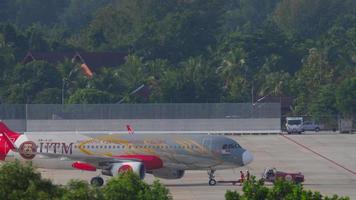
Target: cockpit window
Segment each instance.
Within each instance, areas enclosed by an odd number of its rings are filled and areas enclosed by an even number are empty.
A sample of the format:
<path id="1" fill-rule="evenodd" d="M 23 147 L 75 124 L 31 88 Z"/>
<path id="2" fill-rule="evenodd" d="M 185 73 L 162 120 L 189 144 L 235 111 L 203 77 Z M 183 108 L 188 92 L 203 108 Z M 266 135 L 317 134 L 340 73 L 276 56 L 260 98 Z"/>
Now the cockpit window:
<path id="1" fill-rule="evenodd" d="M 239 144 L 235 143 L 231 143 L 229 144 L 224 144 L 222 147 L 222 149 L 232 149 L 241 148 L 241 146 Z"/>

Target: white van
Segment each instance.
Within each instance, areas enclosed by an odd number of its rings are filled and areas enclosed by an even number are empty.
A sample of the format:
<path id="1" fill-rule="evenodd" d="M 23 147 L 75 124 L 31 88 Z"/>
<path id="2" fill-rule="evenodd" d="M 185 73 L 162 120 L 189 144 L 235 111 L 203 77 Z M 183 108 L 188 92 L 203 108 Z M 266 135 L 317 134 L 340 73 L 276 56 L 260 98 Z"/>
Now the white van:
<path id="1" fill-rule="evenodd" d="M 286 129 L 288 133 L 289 134 L 293 133 L 297 133 L 301 134 L 303 131 L 303 118 L 301 117 L 287 117 L 286 120 Z"/>

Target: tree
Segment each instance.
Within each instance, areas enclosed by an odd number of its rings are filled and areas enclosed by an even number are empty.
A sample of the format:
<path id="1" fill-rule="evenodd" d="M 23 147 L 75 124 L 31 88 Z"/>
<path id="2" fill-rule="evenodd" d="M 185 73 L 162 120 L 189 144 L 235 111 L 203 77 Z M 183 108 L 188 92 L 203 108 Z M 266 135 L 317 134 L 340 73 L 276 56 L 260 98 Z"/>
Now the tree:
<path id="1" fill-rule="evenodd" d="M 248 81 L 250 79 L 248 70 L 250 69 L 246 60 L 247 56 L 245 50 L 241 48 L 232 48 L 223 58 L 220 65 L 216 70 L 216 73 L 218 73 L 223 81 L 224 86 L 223 87 L 225 91 L 225 100 L 232 102 L 241 102 L 247 100 L 249 97 L 248 92 L 250 88 Z"/>
<path id="2" fill-rule="evenodd" d="M 63 196 L 59 199 L 64 200 L 74 200 L 72 199 L 81 200 L 100 200 L 104 199 L 100 189 L 99 188 L 90 186 L 87 182 L 79 180 L 72 180 L 65 186 L 63 194 Z"/>
<path id="3" fill-rule="evenodd" d="M 91 186 L 86 181 L 72 180 L 65 186 L 59 186 L 53 185 L 51 181 L 42 178 L 40 173 L 36 171 L 34 167 L 29 163 L 23 164 L 18 161 L 5 163 L 0 166 L 0 198 L 8 200 L 19 200 L 17 199 L 30 200 L 36 199 L 43 200 L 53 199 L 64 200 L 70 200 L 74 199 L 81 200 L 127 200 L 171 200 L 172 198 L 169 193 L 169 190 L 157 181 L 154 181 L 152 185 L 149 185 L 140 179 L 139 176 L 131 172 L 123 173 L 116 177 L 110 179 L 106 185 L 102 187 Z"/>
<path id="4" fill-rule="evenodd" d="M 91 88 L 86 88 L 84 89 L 79 89 L 74 92 L 69 98 L 67 102 L 67 103 L 72 104 L 94 104 L 107 103 L 111 103 L 112 101 L 112 95 L 107 92 L 106 92 Z"/>
<path id="5" fill-rule="evenodd" d="M 270 96 L 268 95 L 275 96 L 286 96 L 290 94 L 291 93 L 289 89 L 290 87 L 290 81 L 291 77 L 289 73 L 286 73 L 282 71 L 280 72 L 274 72 L 265 74 L 264 78 L 260 78 L 260 80 L 264 80 L 262 85 L 260 89 L 259 96 L 263 97 L 264 96 Z"/>
<path id="6" fill-rule="evenodd" d="M 296 100 L 295 112 L 299 114 L 308 114 L 308 109 L 309 111 L 308 104 L 318 95 L 317 93 L 323 85 L 332 84 L 334 77 L 334 71 L 333 66 L 329 64 L 328 59 L 325 53 L 322 49 L 313 48 L 309 50 L 309 54 L 303 61 L 303 67 L 297 72 L 296 77 L 294 81 L 295 92 L 298 94 Z"/>
<path id="7" fill-rule="evenodd" d="M 157 103 L 158 102 L 169 102 L 170 98 L 163 92 L 163 88 L 167 86 L 168 88 L 172 86 L 166 85 L 164 84 L 173 84 L 168 80 L 167 73 L 168 71 L 172 70 L 173 66 L 169 64 L 168 60 L 158 59 L 156 59 L 151 61 L 147 61 L 146 66 L 146 70 L 148 75 L 146 83 L 149 86 L 151 93 L 149 97 L 149 101 Z M 164 92 L 169 92 L 169 89 L 166 91 Z"/>
<path id="8" fill-rule="evenodd" d="M 49 51 L 49 45 L 47 41 L 45 39 L 44 33 L 43 31 L 45 28 L 39 24 L 33 24 L 27 28 L 26 31 L 26 35 L 28 43 L 29 50 L 36 51 Z"/>
<path id="9" fill-rule="evenodd" d="M 356 96 L 356 77 L 351 77 L 353 78 L 346 79 L 343 81 L 341 83 L 338 87 L 336 91 L 336 103 L 337 107 L 344 116 L 351 116 L 355 114 L 356 112 L 356 100 L 355 102 Z"/>
<path id="10" fill-rule="evenodd" d="M 182 63 L 182 70 L 180 78 L 180 88 L 175 91 L 182 100 L 177 100 L 180 102 L 217 102 L 220 100 L 221 88 L 221 82 L 218 76 L 213 68 L 209 66 L 209 63 L 204 61 L 202 57 L 196 57 L 194 58 L 190 58 L 186 61 Z"/>
<path id="11" fill-rule="evenodd" d="M 6 81 L 9 85 L 5 94 L 4 97 L 7 103 L 31 103 L 39 91 L 49 88 L 60 88 L 62 83 L 60 75 L 56 68 L 52 65 L 46 62 L 42 61 L 34 61 L 23 65 L 25 64 L 17 64 L 12 72 L 11 76 L 8 77 Z"/>
<path id="12" fill-rule="evenodd" d="M 303 38 L 312 38 L 319 35 L 328 30 L 331 26 L 333 22 L 336 17 L 353 11 L 355 5 L 352 1 L 338 0 L 315 0 L 311 1 L 307 0 L 283 0 L 278 4 L 273 16 L 274 20 L 277 24 L 280 27 L 288 34 Z"/>
<path id="13" fill-rule="evenodd" d="M 100 69 L 100 71 L 96 74 L 95 78 L 92 79 L 88 81 L 91 86 L 96 89 L 110 93 L 113 97 L 115 99 L 121 99 L 123 94 L 128 90 L 126 83 L 127 85 L 126 79 L 121 76 L 120 70 L 116 68 L 104 67 Z"/>
<path id="14" fill-rule="evenodd" d="M 312 102 L 310 102 L 309 108 L 310 114 L 313 118 L 314 119 L 318 121 L 323 120 L 330 121 L 335 120 L 336 117 L 338 113 L 337 110 L 336 105 L 335 90 L 335 86 L 331 84 L 327 84 L 329 85 L 320 86 L 322 87 L 316 92 L 316 96 L 312 98 Z"/>
<path id="15" fill-rule="evenodd" d="M 0 72 L 0 84 L 3 79 L 7 79 L 3 76 L 6 76 L 10 69 L 11 65 L 13 65 L 15 62 L 15 57 L 13 48 L 10 47 L 10 44 L 7 43 L 3 34 L 0 32 Z"/>
<path id="16" fill-rule="evenodd" d="M 331 199 L 336 200 L 349 200 L 349 197 L 339 197 L 335 194 L 332 198 L 322 195 L 318 192 L 313 192 L 309 190 L 305 190 L 301 184 L 297 184 L 287 181 L 277 180 L 274 184 L 272 188 L 266 187 L 263 180 L 256 180 L 254 176 L 251 181 L 245 181 L 243 185 L 243 193 L 242 195 L 235 191 L 228 190 L 225 194 L 225 200 L 258 200 L 262 199 L 271 200 L 281 200 L 285 199 L 292 200 L 297 200 L 301 199 L 306 200 L 327 200 Z"/>
<path id="17" fill-rule="evenodd" d="M 343 15 L 338 17 L 333 26 L 328 30 L 326 34 L 319 39 L 325 49 L 330 64 L 334 66 L 335 75 L 339 81 L 344 79 L 356 75 L 353 71 L 355 69 L 356 59 L 356 28 L 354 28 L 356 25 L 356 15 Z"/>
<path id="18" fill-rule="evenodd" d="M 61 104 L 61 90 L 58 88 L 47 88 L 37 93 L 34 100 L 33 99 L 33 103 L 40 104 Z"/>
<path id="19" fill-rule="evenodd" d="M 137 175 L 132 172 L 123 173 L 118 176 L 111 179 L 104 187 L 102 191 L 103 193 L 104 199 L 127 200 L 168 200 L 172 199 L 169 194 L 169 191 L 163 186 L 159 182 L 155 181 L 152 186 L 149 185 L 142 181 Z"/>
<path id="20" fill-rule="evenodd" d="M 5 47 L 11 48 L 15 59 L 14 61 L 19 60 L 25 53 L 28 49 L 28 40 L 24 33 L 18 30 L 18 29 L 15 25 L 7 23 L 8 24 L 1 24 L 0 22 L 0 32 L 2 33 L 3 37 L 3 44 L 5 44 Z"/>
<path id="21" fill-rule="evenodd" d="M 31 25 L 34 23 L 40 23 L 44 25 L 52 25 L 58 22 L 58 16 L 62 11 L 64 7 L 68 4 L 68 0 L 59 1 L 55 0 L 30 1 L 26 0 L 19 0 L 15 1 L 12 1 L 12 5 L 15 9 L 13 14 L 15 14 L 15 21 L 17 25 L 24 27 Z"/>
<path id="22" fill-rule="evenodd" d="M 111 0 L 100 0 L 102 1 L 90 0 L 83 1 L 79 0 L 70 0 L 68 6 L 66 6 L 63 10 L 63 11 L 59 16 L 60 21 L 62 25 L 69 28 L 72 30 L 80 30 L 81 28 L 86 26 L 92 19 L 97 10 L 101 8 L 111 2 L 113 1 Z"/>
<path id="23" fill-rule="evenodd" d="M 250 32 L 257 29 L 262 26 L 265 21 L 274 10 L 279 0 L 266 0 L 262 1 L 256 0 L 241 0 L 237 1 L 231 0 L 225 0 L 224 4 L 225 11 L 221 18 L 222 28 L 221 34 L 224 34 L 238 30 L 242 30 Z"/>
<path id="24" fill-rule="evenodd" d="M 15 200 L 21 199 L 26 200 L 37 199 L 41 200 L 52 199 L 60 195 L 60 189 L 56 186 L 52 184 L 49 180 L 42 179 L 40 173 L 36 172 L 31 164 L 22 165 L 19 161 L 6 163 L 1 165 L 0 170 L 0 199 Z"/>

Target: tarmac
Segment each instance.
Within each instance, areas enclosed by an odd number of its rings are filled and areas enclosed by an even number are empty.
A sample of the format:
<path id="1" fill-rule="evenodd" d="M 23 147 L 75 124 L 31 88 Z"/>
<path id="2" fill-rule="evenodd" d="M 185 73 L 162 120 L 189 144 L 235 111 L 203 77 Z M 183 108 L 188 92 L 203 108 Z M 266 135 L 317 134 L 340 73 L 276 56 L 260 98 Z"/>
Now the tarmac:
<path id="1" fill-rule="evenodd" d="M 356 199 L 356 135 L 318 132 L 320 133 L 310 133 L 299 135 L 251 135 L 229 136 L 237 141 L 245 148 L 251 151 L 254 157 L 254 161 L 246 167 L 227 170 L 223 170 L 215 172 L 216 180 L 234 180 L 238 179 L 240 170 L 246 171 L 248 169 L 251 174 L 259 178 L 266 167 L 275 167 L 279 170 L 289 172 L 302 172 L 305 176 L 304 188 L 319 192 L 324 195 L 332 196 L 334 194 L 341 196 L 348 196 L 352 199 Z M 208 186 L 208 176 L 206 171 L 186 171 L 185 175 L 182 179 L 174 180 L 170 180 L 160 179 L 160 182 L 168 187 L 174 200 L 190 199 L 195 200 L 224 199 L 224 195 L 227 190 L 234 190 L 241 191 L 241 186 L 226 183 L 213 186 Z M 80 179 L 89 181 L 91 177 L 99 174 L 99 172 L 87 172 L 75 170 L 49 170 L 41 169 L 42 175 L 58 184 L 65 184 L 71 179 Z M 145 180 L 148 183 L 152 183 L 155 178 L 151 175 L 147 174 Z"/>

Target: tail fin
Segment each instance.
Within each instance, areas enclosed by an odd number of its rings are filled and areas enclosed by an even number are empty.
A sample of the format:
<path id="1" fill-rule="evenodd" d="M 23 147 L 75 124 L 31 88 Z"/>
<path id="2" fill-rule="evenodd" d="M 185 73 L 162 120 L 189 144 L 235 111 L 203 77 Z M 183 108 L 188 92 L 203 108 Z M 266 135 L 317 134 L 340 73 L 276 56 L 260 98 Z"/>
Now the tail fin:
<path id="1" fill-rule="evenodd" d="M 17 141 L 15 140 L 21 135 L 15 132 L 14 132 L 7 127 L 6 124 L 1 121 L 0 122 L 0 160 L 4 160 L 7 154 L 10 150 L 12 150 L 16 151 L 17 149 L 13 142 Z"/>
<path id="2" fill-rule="evenodd" d="M 129 134 L 134 134 L 134 130 L 133 129 L 130 125 L 126 125 L 127 130 Z"/>

